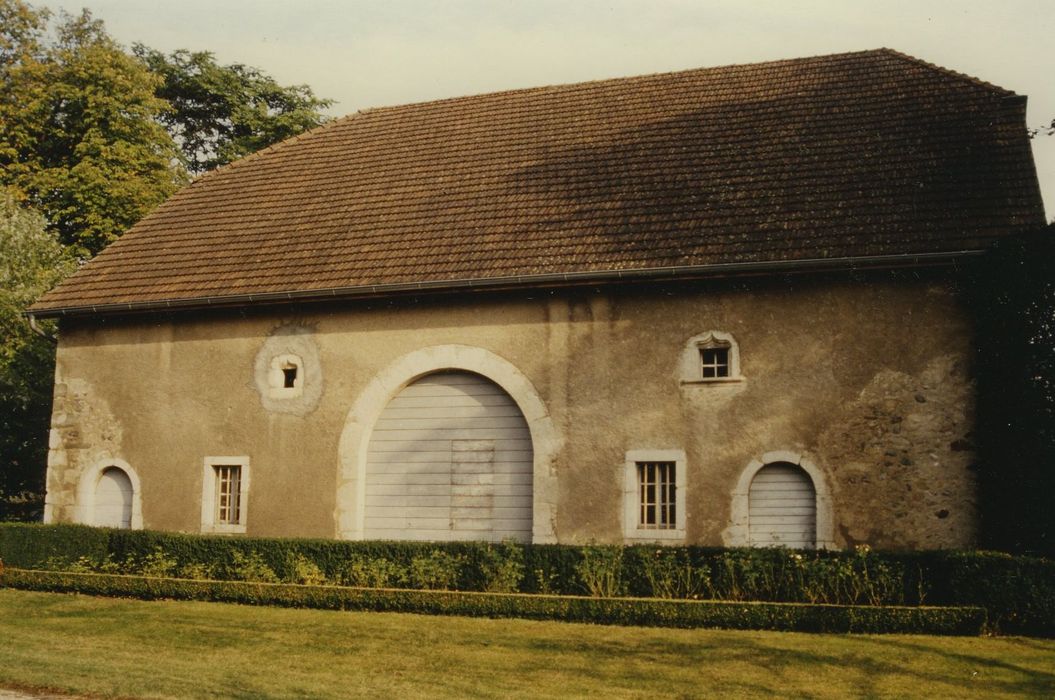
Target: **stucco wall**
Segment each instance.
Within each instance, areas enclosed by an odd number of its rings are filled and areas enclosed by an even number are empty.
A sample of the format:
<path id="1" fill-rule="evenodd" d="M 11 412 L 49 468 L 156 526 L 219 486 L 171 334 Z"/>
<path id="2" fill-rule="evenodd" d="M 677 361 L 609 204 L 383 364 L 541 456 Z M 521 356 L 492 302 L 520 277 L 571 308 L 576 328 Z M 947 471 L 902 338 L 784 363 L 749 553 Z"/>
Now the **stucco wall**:
<path id="1" fill-rule="evenodd" d="M 831 504 L 831 539 L 836 547 L 864 543 L 879 547 L 956 547 L 972 543 L 973 529 L 971 329 L 950 284 L 938 279 L 884 276 L 863 281 L 843 279 L 718 283 L 666 288 L 582 289 L 300 309 L 64 324 L 59 347 L 46 516 L 55 522 L 81 519 L 76 493 L 80 478 L 111 458 L 131 464 L 141 484 L 142 525 L 153 529 L 200 531 L 203 458 L 218 455 L 247 455 L 253 470 L 246 531 L 253 536 L 355 536 L 356 485 L 353 466 L 369 419 L 365 395 L 395 392 L 400 359 L 439 346 L 479 349 L 509 376 L 491 376 L 514 396 L 530 393 L 539 401 L 524 409 L 536 441 L 536 538 L 569 542 L 623 540 L 622 481 L 627 450 L 674 449 L 686 451 L 686 542 L 715 545 L 734 541 L 733 495 L 747 466 L 776 450 L 805 460 L 823 476 Z M 680 363 L 687 340 L 711 329 L 731 333 L 738 343 L 743 381 L 710 385 L 681 383 Z M 309 355 L 304 395 L 287 411 L 261 392 L 261 352 Z"/>

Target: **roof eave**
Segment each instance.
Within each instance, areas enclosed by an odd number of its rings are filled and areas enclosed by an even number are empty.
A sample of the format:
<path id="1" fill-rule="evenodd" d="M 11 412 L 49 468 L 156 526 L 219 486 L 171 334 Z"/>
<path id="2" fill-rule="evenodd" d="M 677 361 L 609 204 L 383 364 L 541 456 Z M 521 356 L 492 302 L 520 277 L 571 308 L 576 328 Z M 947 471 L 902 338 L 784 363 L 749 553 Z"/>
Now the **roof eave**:
<path id="1" fill-rule="evenodd" d="M 572 285 L 658 280 L 672 281 L 740 275 L 790 273 L 951 265 L 958 260 L 983 254 L 981 248 L 945 252 L 747 262 L 557 273 L 500 277 L 396 283 L 202 297 L 84 305 L 36 309 L 32 307 L 24 313 L 35 318 L 56 318 L 123 315 L 171 310 L 189 311 L 207 309 L 282 304 L 298 302 L 308 303 L 390 297 L 418 293 L 447 293 L 463 291 L 493 291 L 528 288 L 548 288 Z"/>

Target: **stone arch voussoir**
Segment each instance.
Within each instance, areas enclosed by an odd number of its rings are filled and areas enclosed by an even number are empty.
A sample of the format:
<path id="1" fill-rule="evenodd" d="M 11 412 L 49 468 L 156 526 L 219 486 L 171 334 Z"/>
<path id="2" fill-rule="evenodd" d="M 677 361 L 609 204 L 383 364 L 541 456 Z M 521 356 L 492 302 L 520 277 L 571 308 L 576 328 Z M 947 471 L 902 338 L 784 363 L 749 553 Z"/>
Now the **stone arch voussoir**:
<path id="1" fill-rule="evenodd" d="M 376 375 L 360 393 L 346 417 L 339 444 L 339 470 L 335 519 L 337 536 L 343 539 L 362 539 L 364 530 L 364 488 L 368 445 L 373 426 L 390 400 L 407 385 L 428 374 L 449 369 L 476 373 L 496 383 L 516 402 L 528 425 L 533 446 L 533 516 L 532 539 L 536 543 L 555 542 L 556 495 L 557 489 L 554 462 L 562 442 L 543 401 L 528 378 L 509 361 L 490 351 L 479 347 L 452 344 L 427 347 L 399 357 Z"/>
<path id="2" fill-rule="evenodd" d="M 809 456 L 798 452 L 783 450 L 765 452 L 761 457 L 753 460 L 742 471 L 732 495 L 730 525 L 723 533 L 723 541 L 726 546 L 747 546 L 749 542 L 749 494 L 751 484 L 757 472 L 767 465 L 780 462 L 798 465 L 811 478 L 816 494 L 816 545 L 818 549 L 829 549 L 835 547 L 833 528 L 833 517 L 831 495 L 825 474 L 812 460 Z"/>

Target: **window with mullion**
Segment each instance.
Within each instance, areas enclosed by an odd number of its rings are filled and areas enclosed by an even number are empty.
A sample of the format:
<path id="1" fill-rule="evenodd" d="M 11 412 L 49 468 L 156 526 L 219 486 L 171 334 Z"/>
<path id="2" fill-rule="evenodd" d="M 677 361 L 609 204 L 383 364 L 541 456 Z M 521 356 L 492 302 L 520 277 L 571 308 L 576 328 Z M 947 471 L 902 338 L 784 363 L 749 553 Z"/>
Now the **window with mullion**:
<path id="1" fill-rule="evenodd" d="M 721 347 L 714 347 L 712 348 L 701 348 L 700 353 L 703 378 L 717 378 L 730 376 L 729 361 L 729 348 Z"/>
<path id="2" fill-rule="evenodd" d="M 216 506 L 216 512 L 215 523 L 220 524 L 238 524 L 240 520 L 240 492 L 241 470 L 239 465 L 223 465 L 215 467 L 216 473 L 216 496 L 215 500 Z"/>
<path id="3" fill-rule="evenodd" d="M 638 526 L 643 529 L 676 529 L 676 466 L 674 462 L 638 462 L 638 472 L 640 499 L 640 516 Z"/>

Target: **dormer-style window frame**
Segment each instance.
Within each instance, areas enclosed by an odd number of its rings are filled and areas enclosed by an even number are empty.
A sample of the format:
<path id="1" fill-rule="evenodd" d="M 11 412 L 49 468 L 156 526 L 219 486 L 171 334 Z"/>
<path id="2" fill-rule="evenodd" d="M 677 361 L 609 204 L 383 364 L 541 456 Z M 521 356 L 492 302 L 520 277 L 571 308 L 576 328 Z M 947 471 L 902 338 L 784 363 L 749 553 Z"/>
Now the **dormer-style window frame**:
<path id="1" fill-rule="evenodd" d="M 693 337 L 688 340 L 682 352 L 679 375 L 682 384 L 705 384 L 739 382 L 745 378 L 741 375 L 739 346 L 732 334 L 721 331 L 712 330 Z"/>

